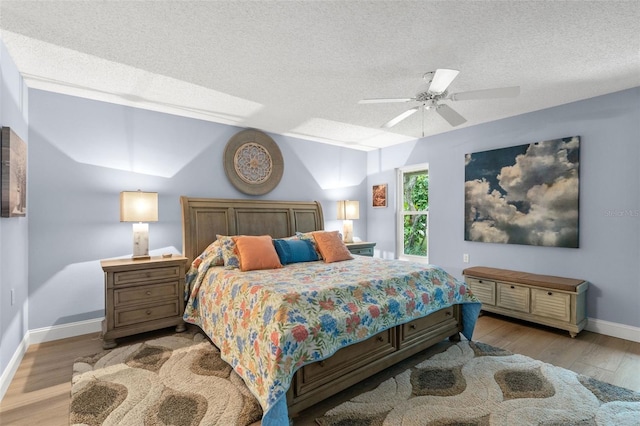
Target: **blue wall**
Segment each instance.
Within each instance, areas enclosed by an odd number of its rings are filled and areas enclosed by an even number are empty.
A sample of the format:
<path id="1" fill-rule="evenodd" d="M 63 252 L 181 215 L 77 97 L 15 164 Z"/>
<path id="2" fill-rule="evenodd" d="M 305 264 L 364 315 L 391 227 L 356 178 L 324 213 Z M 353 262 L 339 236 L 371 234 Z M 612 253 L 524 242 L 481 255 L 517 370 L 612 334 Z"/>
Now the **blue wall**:
<path id="1" fill-rule="evenodd" d="M 222 164 L 223 151 L 228 140 L 241 129 L 234 127 L 37 90 L 30 90 L 29 160 L 30 164 L 29 247 L 29 330 L 97 318 L 104 316 L 104 278 L 99 263 L 100 259 L 131 256 L 132 246 L 131 223 L 119 223 L 119 191 L 140 189 L 159 192 L 159 221 L 150 225 L 150 248 L 153 255 L 182 251 L 180 195 L 223 198 L 247 198 L 228 183 Z M 318 200 L 323 204 L 326 229 L 339 229 L 336 200 L 344 199 L 366 201 L 366 152 L 271 134 L 282 152 L 285 165 L 282 181 L 273 191 L 259 198 L 277 200 Z M 366 238 L 366 214 L 361 214 L 361 220 L 354 222 L 355 235 Z"/>
<path id="2" fill-rule="evenodd" d="M 7 368 L 28 330 L 27 316 L 28 284 L 28 259 L 27 255 L 28 241 L 28 217 L 0 218 L 0 377 L 4 377 Z M 30 146 L 28 142 L 27 97 L 26 89 L 18 72 L 3 43 L 0 40 L 0 125 L 9 127 Z M 1 380 L 0 385 L 0 397 L 3 393 L 5 380 Z M 14 303 L 11 305 L 11 292 L 12 288 L 14 292 Z M 27 203 L 27 210 L 30 206 L 28 198 Z"/>
<path id="3" fill-rule="evenodd" d="M 588 317 L 635 327 L 640 325 L 640 87 L 620 92 L 450 132 L 369 153 L 368 158 L 368 185 L 389 183 L 391 207 L 384 209 L 369 209 L 367 234 L 370 240 L 376 241 L 380 255 L 392 258 L 395 254 L 395 168 L 428 162 L 430 177 L 429 260 L 460 277 L 465 267 L 479 265 L 585 279 L 591 283 L 588 293 Z M 469 153 L 577 135 L 581 137 L 580 164 L 580 248 L 575 249 L 496 244 L 464 241 L 464 157 Z M 463 263 L 463 253 L 470 254 L 470 263 Z"/>

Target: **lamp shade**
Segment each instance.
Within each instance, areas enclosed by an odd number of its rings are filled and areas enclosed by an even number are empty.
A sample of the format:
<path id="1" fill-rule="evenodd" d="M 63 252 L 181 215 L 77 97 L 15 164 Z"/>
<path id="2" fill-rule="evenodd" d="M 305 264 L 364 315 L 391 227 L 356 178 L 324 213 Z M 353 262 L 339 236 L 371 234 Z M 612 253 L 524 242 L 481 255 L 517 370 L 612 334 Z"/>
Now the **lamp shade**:
<path id="1" fill-rule="evenodd" d="M 359 219 L 359 201 L 341 200 L 343 201 L 338 201 L 338 207 L 337 220 L 348 220 Z"/>
<path id="2" fill-rule="evenodd" d="M 153 222 L 158 221 L 158 193 L 154 192 L 143 192 L 139 190 L 137 191 L 124 191 L 120 193 L 120 222 Z"/>

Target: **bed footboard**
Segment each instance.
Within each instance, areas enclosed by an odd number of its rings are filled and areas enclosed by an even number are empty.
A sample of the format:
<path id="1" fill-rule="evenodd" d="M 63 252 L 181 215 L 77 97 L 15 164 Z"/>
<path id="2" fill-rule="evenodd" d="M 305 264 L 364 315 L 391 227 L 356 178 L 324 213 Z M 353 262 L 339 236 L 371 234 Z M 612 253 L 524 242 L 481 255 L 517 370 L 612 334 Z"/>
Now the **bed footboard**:
<path id="1" fill-rule="evenodd" d="M 459 304 L 435 312 L 425 317 L 392 328 L 379 333 L 362 342 L 341 349 L 328 359 L 304 366 L 296 372 L 287 395 L 290 416 L 295 416 L 301 411 L 433 345 L 447 338 L 459 338 L 459 333 L 462 329 L 461 310 Z"/>

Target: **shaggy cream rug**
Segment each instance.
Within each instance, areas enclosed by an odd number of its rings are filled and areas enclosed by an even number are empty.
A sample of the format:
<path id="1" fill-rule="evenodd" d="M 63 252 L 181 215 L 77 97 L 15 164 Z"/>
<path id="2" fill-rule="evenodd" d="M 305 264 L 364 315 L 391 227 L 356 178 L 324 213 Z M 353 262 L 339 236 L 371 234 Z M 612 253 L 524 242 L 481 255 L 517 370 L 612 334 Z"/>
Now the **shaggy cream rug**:
<path id="1" fill-rule="evenodd" d="M 72 398 L 70 412 L 70 424 L 85 425 L 137 425 L 160 426 L 169 425 L 184 426 L 207 425 L 249 425 L 261 419 L 262 413 L 260 406 L 242 381 L 226 362 L 220 359 L 218 350 L 200 333 L 181 333 L 103 352 L 91 357 L 75 360 L 72 384 Z"/>
<path id="2" fill-rule="evenodd" d="M 382 426 L 426 426 L 462 425 L 469 426 L 500 425 L 508 426 L 519 425 L 572 426 L 603 425 L 640 425 L 640 394 L 618 387 L 521 355 L 516 355 L 484 344 L 461 341 L 429 359 L 382 383 L 374 390 L 361 394 L 330 410 L 315 421 L 322 426 Z"/>

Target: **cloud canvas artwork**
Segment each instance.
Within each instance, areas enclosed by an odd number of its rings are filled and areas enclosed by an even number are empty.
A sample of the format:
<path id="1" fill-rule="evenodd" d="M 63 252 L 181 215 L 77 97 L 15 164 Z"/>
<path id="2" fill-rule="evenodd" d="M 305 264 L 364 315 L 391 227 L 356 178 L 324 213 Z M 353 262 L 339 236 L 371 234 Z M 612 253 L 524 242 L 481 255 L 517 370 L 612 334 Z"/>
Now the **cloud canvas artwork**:
<path id="1" fill-rule="evenodd" d="M 579 162 L 580 136 L 575 136 L 465 155 L 465 240 L 470 241 L 579 248 Z"/>

